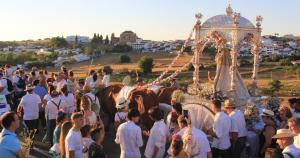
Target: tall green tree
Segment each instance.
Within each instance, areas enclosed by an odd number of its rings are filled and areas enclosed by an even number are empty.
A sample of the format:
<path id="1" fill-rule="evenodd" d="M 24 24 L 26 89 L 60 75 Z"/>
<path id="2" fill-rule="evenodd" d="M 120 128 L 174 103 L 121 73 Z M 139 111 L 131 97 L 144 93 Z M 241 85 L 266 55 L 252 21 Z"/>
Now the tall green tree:
<path id="1" fill-rule="evenodd" d="M 99 44 L 103 44 L 103 37 L 104 36 L 100 35 L 99 40 Z"/>
<path id="2" fill-rule="evenodd" d="M 138 63 L 139 67 L 143 73 L 151 73 L 152 71 L 153 66 L 154 68 L 153 60 L 154 59 L 148 56 L 143 56 L 139 61 Z"/>
<path id="3" fill-rule="evenodd" d="M 105 40 L 104 44 L 107 44 L 105 45 L 109 44 L 109 38 L 107 34 Z"/>

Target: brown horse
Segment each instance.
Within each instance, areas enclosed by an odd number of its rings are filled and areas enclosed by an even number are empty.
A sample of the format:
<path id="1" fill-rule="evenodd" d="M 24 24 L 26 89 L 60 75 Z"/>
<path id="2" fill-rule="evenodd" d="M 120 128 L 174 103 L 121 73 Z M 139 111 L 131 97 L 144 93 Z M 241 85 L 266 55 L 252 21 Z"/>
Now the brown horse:
<path id="1" fill-rule="evenodd" d="M 141 117 L 140 121 L 142 125 L 146 127 L 148 130 L 152 127 L 153 123 L 153 121 L 149 118 L 148 114 L 148 110 L 152 107 L 154 106 L 158 106 L 158 99 L 156 94 L 152 91 L 145 89 L 139 88 L 137 88 L 132 91 L 131 91 L 128 99 L 130 100 L 129 108 L 136 108 L 143 105 L 138 105 L 138 104 L 135 99 L 137 96 L 141 96 L 143 98 L 143 102 L 145 110 L 145 113 L 142 114 Z M 109 121 L 107 125 L 109 126 L 110 123 L 113 122 L 115 113 L 116 113 L 117 109 L 115 108 L 117 95 L 118 95 L 123 86 L 124 85 L 118 84 L 114 84 L 104 89 L 99 93 L 97 95 L 100 100 L 101 107 L 105 113 L 109 115 Z"/>
<path id="2" fill-rule="evenodd" d="M 159 103 L 163 103 L 171 105 L 172 94 L 176 89 L 177 91 L 177 88 L 167 87 L 164 87 L 160 88 L 160 89 L 157 94 L 159 102 Z"/>

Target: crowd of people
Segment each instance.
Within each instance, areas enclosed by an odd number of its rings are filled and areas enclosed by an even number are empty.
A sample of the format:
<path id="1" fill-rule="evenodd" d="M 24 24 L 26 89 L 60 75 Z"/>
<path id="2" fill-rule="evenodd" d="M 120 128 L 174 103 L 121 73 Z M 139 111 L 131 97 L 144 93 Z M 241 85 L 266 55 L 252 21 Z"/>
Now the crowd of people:
<path id="1" fill-rule="evenodd" d="M 114 118 L 114 125 L 116 133 L 114 143 L 119 144 L 121 149 L 120 158 L 161 158 L 165 157 L 180 158 L 240 158 L 245 156 L 262 158 L 269 157 L 300 158 L 300 98 L 290 98 L 288 103 L 279 102 L 275 98 L 261 97 L 253 101 L 253 104 L 240 107 L 231 99 L 212 98 L 210 107 L 214 114 L 213 124 L 205 126 L 201 129 L 194 128 L 189 111 L 183 109 L 182 98 L 172 96 L 171 111 L 167 113 L 158 107 L 149 108 L 147 113 L 154 124 L 150 130 L 146 130 L 140 122 L 140 117 L 145 113 L 145 109 L 135 108 L 129 108 L 130 101 L 125 98 L 119 98 L 116 107 L 117 111 Z M 101 118 L 102 112 L 99 98 L 94 94 L 98 87 L 104 88 L 110 86 L 110 75 L 106 69 L 102 69 L 102 80 L 95 70 L 90 71 L 87 78 L 82 82 L 77 81 L 73 72 L 68 70 L 64 67 L 57 73 L 48 74 L 47 70 L 39 70 L 34 66 L 29 74 L 21 68 L 14 70 L 9 64 L 0 69 L 0 95 L 4 95 L 12 111 L 3 114 L 0 118 L 2 129 L 0 136 L 0 157 L 10 158 L 23 157 L 22 148 L 16 131 L 22 124 L 29 131 L 45 134 L 42 141 L 50 145 L 49 155 L 53 157 L 70 158 L 105 158 L 109 157 L 102 144 L 105 137 L 105 127 Z M 172 88 L 180 88 L 175 78 L 170 78 Z M 136 86 L 146 85 L 141 77 L 137 77 Z M 137 97 L 136 102 L 143 103 L 143 97 Z"/>

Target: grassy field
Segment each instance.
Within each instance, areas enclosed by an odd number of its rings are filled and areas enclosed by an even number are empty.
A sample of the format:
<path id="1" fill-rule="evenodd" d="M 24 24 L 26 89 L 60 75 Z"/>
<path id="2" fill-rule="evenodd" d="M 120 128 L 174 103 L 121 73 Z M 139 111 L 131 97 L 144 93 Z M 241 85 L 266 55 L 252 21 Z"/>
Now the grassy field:
<path id="1" fill-rule="evenodd" d="M 93 62 L 89 61 L 82 62 L 69 65 L 66 65 L 67 68 L 74 71 L 75 75 L 79 78 L 85 78 L 89 70 L 93 69 L 97 70 L 103 66 L 107 65 L 111 66 L 114 72 L 112 79 L 113 82 L 121 82 L 125 74 L 122 72 L 134 72 L 137 70 L 139 70 L 137 62 L 142 56 L 147 55 L 153 58 L 155 65 L 153 69 L 153 73 L 145 76 L 146 81 L 150 82 L 160 75 L 161 72 L 165 70 L 172 61 L 176 54 L 158 53 L 145 53 L 141 54 L 137 53 L 131 53 L 127 54 L 131 59 L 131 63 L 123 64 L 119 62 L 119 56 L 122 54 L 107 54 L 93 60 Z M 273 79 L 276 80 L 280 80 L 284 86 L 278 95 L 285 95 L 295 93 L 300 94 L 300 74 L 294 74 L 287 71 L 281 67 L 273 65 L 265 65 L 260 67 L 259 66 L 258 81 L 258 86 L 263 89 L 269 87 L 268 83 Z M 246 85 L 251 83 L 252 66 L 247 67 L 243 67 L 239 68 L 241 74 L 245 80 Z M 181 67 L 186 63 L 190 61 L 192 57 L 191 55 L 182 55 L 177 61 L 173 67 L 170 72 L 172 72 Z M 187 84 L 192 82 L 192 72 L 185 71 L 178 76 L 179 82 L 183 84 Z M 208 57 L 204 58 L 201 58 L 201 62 L 205 65 L 213 64 L 214 60 Z M 203 82 L 207 82 L 207 69 L 201 70 L 200 76 Z M 215 69 L 213 68 L 209 70 L 213 76 L 215 72 Z M 56 69 L 52 69 L 52 71 L 56 71 Z"/>

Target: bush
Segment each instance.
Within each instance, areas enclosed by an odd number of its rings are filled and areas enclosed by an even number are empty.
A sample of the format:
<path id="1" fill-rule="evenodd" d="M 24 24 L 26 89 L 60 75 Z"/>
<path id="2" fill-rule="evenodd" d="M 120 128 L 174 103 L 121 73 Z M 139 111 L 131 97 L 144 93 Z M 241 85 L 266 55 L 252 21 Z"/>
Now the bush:
<path id="1" fill-rule="evenodd" d="M 192 63 L 191 62 L 188 66 L 188 71 L 194 71 L 195 69 Z M 204 65 L 202 64 L 200 64 L 199 69 L 201 70 L 206 69 Z"/>
<path id="2" fill-rule="evenodd" d="M 274 94 L 274 92 L 279 91 L 283 86 L 279 80 L 272 80 L 269 84 L 270 87 L 267 89 L 272 93 L 270 94 Z"/>
<path id="3" fill-rule="evenodd" d="M 129 74 L 129 72 L 128 68 L 124 68 L 119 72 L 122 74 Z"/>
<path id="4" fill-rule="evenodd" d="M 212 69 L 216 68 L 217 65 L 215 64 L 210 64 L 205 67 L 207 69 Z"/>
<path id="5" fill-rule="evenodd" d="M 194 71 L 195 69 L 192 63 L 191 62 L 188 66 L 188 71 Z"/>
<path id="6" fill-rule="evenodd" d="M 243 67 L 252 65 L 252 64 L 249 60 L 243 59 L 242 58 L 239 62 L 240 67 Z"/>
<path id="7" fill-rule="evenodd" d="M 284 59 L 280 59 L 279 64 L 281 66 L 289 66 L 293 64 L 291 62 L 290 59 L 286 59 L 288 58 Z"/>
<path id="8" fill-rule="evenodd" d="M 273 62 L 278 62 L 281 58 L 279 55 L 273 54 L 272 54 L 271 58 Z"/>
<path id="9" fill-rule="evenodd" d="M 120 62 L 123 63 L 128 63 L 132 60 L 131 59 L 128 55 L 121 55 L 120 58 Z"/>
<path id="10" fill-rule="evenodd" d="M 119 52 L 123 53 L 132 51 L 132 47 L 128 45 L 124 44 L 126 45 L 117 45 L 112 48 L 112 51 L 115 52 Z"/>
<path id="11" fill-rule="evenodd" d="M 138 63 L 139 67 L 143 73 L 151 73 L 152 71 L 153 66 L 154 68 L 153 59 L 151 57 L 147 56 L 143 56 L 139 61 Z"/>
<path id="12" fill-rule="evenodd" d="M 53 63 L 52 62 L 38 61 L 28 61 L 25 63 L 25 67 L 27 68 L 31 68 L 35 66 L 35 67 L 44 68 L 48 66 L 53 66 Z"/>
<path id="13" fill-rule="evenodd" d="M 268 57 L 263 57 L 263 61 L 266 62 L 272 62 L 272 58 Z"/>

